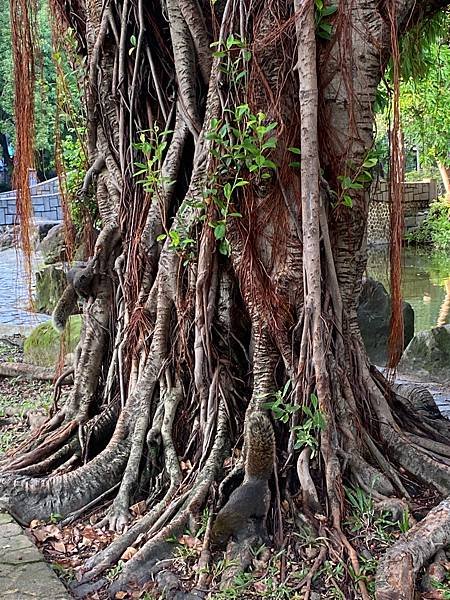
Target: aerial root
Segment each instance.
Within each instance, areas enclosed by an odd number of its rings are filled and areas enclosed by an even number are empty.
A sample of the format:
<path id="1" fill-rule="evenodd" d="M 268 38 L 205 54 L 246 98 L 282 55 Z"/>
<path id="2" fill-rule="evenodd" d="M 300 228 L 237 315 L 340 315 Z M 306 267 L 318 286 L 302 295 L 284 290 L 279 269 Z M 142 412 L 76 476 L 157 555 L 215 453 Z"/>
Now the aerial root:
<path id="1" fill-rule="evenodd" d="M 71 436 L 78 427 L 78 423 L 74 420 L 66 423 L 59 429 L 50 434 L 48 437 L 44 437 L 43 441 L 35 448 L 18 456 L 17 460 L 12 460 L 5 469 L 5 471 L 14 471 L 34 464 L 48 458 L 51 454 L 59 449 Z"/>
<path id="2" fill-rule="evenodd" d="M 311 449 L 307 447 L 302 450 L 297 461 L 297 473 L 300 483 L 302 498 L 303 509 L 312 513 L 322 512 L 320 505 L 316 488 L 310 473 L 309 465 L 311 453 Z"/>
<path id="3" fill-rule="evenodd" d="M 26 467 L 15 470 L 15 473 L 21 475 L 35 477 L 33 476 L 45 475 L 51 472 L 55 469 L 56 471 L 66 461 L 71 458 L 79 461 L 80 457 L 77 453 L 79 450 L 79 438 L 73 437 L 70 441 L 46 459 Z"/>
<path id="4" fill-rule="evenodd" d="M 173 497 L 175 490 L 171 488 L 164 498 L 126 532 L 119 536 L 107 547 L 89 559 L 86 563 L 81 583 L 85 583 L 93 579 L 98 576 L 118 561 L 127 548 L 131 546 L 135 543 L 139 536 L 148 535 L 157 528 L 159 524 L 167 522 L 172 515 L 178 511 L 188 495 L 187 493 L 175 499 Z"/>
<path id="5" fill-rule="evenodd" d="M 163 514 L 167 521 L 157 520 L 148 534 L 149 539 L 127 563 L 119 578 L 112 586 L 110 592 L 113 598 L 118 591 L 125 589 L 132 583 L 142 584 L 149 580 L 152 569 L 159 561 L 170 556 L 173 552 L 174 546 L 166 541 L 170 538 L 178 538 L 193 516 L 197 516 L 204 505 L 212 484 L 216 481 L 224 460 L 226 453 L 228 434 L 227 419 L 223 399 L 218 409 L 216 432 L 214 444 L 204 465 L 199 472 L 186 498 L 177 513 L 167 522 L 169 515 Z"/>
<path id="6" fill-rule="evenodd" d="M 30 434 L 31 435 L 10 452 L 6 453 L 6 457 L 0 460 L 0 467 L 4 467 L 8 468 L 12 458 L 16 456 L 21 456 L 33 449 L 38 445 L 41 444 L 46 435 L 50 434 L 54 430 L 55 430 L 60 426 L 64 419 L 64 415 L 62 411 L 56 414 L 39 428 Z"/>
<path id="7" fill-rule="evenodd" d="M 448 497 L 437 506 L 421 521 L 415 525 L 390 548 L 382 558 L 377 571 L 376 580 L 376 600 L 414 600 L 415 581 L 417 574 L 424 564 L 432 558 L 440 550 L 450 543 L 450 497 Z"/>
<path id="8" fill-rule="evenodd" d="M 198 575 L 196 583 L 196 589 L 204 590 L 207 591 L 207 583 L 208 575 L 207 568 L 210 562 L 211 558 L 210 545 L 211 547 L 213 517 L 212 512 L 210 512 L 207 523 L 200 556 L 197 567 Z"/>
<path id="9" fill-rule="evenodd" d="M 322 545 L 318 555 L 315 560 L 305 579 L 301 583 L 301 587 L 304 587 L 303 594 L 303 600 L 309 600 L 311 592 L 311 587 L 313 579 L 323 563 L 327 555 L 327 547 L 324 545 Z"/>

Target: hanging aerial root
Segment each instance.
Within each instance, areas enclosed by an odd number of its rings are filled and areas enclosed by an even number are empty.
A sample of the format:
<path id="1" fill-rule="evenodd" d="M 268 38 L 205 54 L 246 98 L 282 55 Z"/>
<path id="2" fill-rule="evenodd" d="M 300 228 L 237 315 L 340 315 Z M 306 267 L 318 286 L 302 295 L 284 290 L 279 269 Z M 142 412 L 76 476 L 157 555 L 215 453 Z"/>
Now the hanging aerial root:
<path id="1" fill-rule="evenodd" d="M 422 520 L 411 529 L 390 548 L 380 562 L 376 577 L 376 600 L 414 600 L 415 579 L 422 566 L 428 561 L 441 549 L 446 547 L 450 542 L 450 497 L 447 497 Z"/>

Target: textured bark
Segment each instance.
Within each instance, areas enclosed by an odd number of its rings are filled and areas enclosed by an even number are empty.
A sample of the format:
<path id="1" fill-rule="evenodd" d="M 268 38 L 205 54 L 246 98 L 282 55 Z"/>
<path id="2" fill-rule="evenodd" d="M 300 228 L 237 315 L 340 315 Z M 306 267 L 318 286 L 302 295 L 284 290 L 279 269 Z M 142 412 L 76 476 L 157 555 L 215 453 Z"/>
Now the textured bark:
<path id="1" fill-rule="evenodd" d="M 421 521 L 410 530 L 391 548 L 387 551 L 381 562 L 378 570 L 376 583 L 377 587 L 376 600 L 413 600 L 415 596 L 414 591 L 415 578 L 421 567 L 435 555 L 441 549 L 446 547 L 450 541 L 450 499 L 446 498 Z"/>
<path id="2" fill-rule="evenodd" d="M 74 385 L 68 403 L 41 431 L 0 464 L 0 503 L 24 522 L 57 513 L 71 520 L 106 498 L 112 501 L 101 523 L 121 531 L 130 519 L 129 508 L 136 499 L 146 498 L 149 512 L 86 565 L 85 581 L 98 576 L 119 559 L 130 544 L 140 545 L 110 593 L 147 580 L 154 565 L 171 551 L 166 539 L 181 532 L 211 502 L 216 509 L 214 486 L 219 483 L 219 504 L 241 480 L 242 463 L 223 478 L 222 467 L 233 446 L 241 444 L 250 415 L 266 409 L 278 390 L 285 388 L 288 402 L 297 406 L 287 424 L 277 423 L 277 451 L 286 476 L 274 482 L 275 538 L 281 538 L 280 497 L 296 495 L 301 487 L 305 515 L 317 515 L 341 545 L 357 576 L 359 572 L 358 558 L 342 530 L 345 477 L 382 500 L 387 495 L 408 496 L 427 484 L 446 494 L 450 491 L 450 427 L 437 415 L 418 418 L 419 409 L 393 393 L 385 379 L 369 366 L 357 326 L 356 306 L 366 261 L 367 191 L 354 190 L 351 209 L 342 202 L 341 177 L 355 178 L 373 142 L 372 105 L 391 47 L 387 2 L 339 0 L 331 42 L 316 40 L 313 0 L 209 3 L 195 0 L 142 2 L 90 0 L 80 8 L 73 2 L 57 4 L 78 35 L 80 50 L 87 54 L 88 151 L 102 227 L 90 265 L 95 276 L 85 304 L 83 330 L 75 362 Z M 234 145 L 241 134 L 238 108 L 273 132 L 259 139 L 247 122 L 246 135 L 275 166 L 249 168 L 252 158 Z M 302 406 L 321 411 L 325 423 L 315 437 L 320 460 L 313 463 L 307 447 L 297 448 L 295 433 L 305 417 Z M 143 189 L 136 171 L 157 152 L 140 150 L 144 130 L 149 142 L 164 146 L 156 162 L 157 182 Z M 396 2 L 401 32 L 430 12 L 430 2 Z M 300 169 L 291 166 L 292 148 L 300 148 Z M 360 596 L 368 598 L 363 578 L 358 578 Z M 218 53 L 212 56 L 207 45 L 214 39 Z M 224 191 L 242 176 L 232 195 Z M 307 597 L 314 574 L 304 580 Z M 203 557 L 208 555 L 209 537 L 206 533 Z M 243 457 L 251 457 L 244 443 Z"/>

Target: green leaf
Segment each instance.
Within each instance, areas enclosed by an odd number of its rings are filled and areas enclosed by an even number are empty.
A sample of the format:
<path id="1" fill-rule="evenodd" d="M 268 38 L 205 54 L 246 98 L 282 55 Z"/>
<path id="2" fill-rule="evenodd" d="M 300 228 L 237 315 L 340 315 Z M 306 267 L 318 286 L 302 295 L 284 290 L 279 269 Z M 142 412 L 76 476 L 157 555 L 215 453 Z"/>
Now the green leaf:
<path id="1" fill-rule="evenodd" d="M 289 166 L 293 168 L 299 168 L 301 167 L 301 163 L 297 161 L 294 161 L 289 163 Z"/>
<path id="2" fill-rule="evenodd" d="M 336 5 L 329 5 L 331 6 L 324 7 L 322 11 L 321 9 L 321 18 L 326 17 L 336 13 L 338 9 L 338 6 Z"/>
<path id="3" fill-rule="evenodd" d="M 240 179 L 233 185 L 233 189 L 240 187 L 242 187 L 248 184 L 249 182 L 245 180 L 241 179 Z"/>
<path id="4" fill-rule="evenodd" d="M 377 158 L 366 158 L 366 159 L 363 164 L 363 167 L 367 169 L 372 168 L 377 164 L 378 160 Z"/>
<path id="5" fill-rule="evenodd" d="M 264 158 L 263 166 L 269 168 L 273 169 L 277 169 L 277 164 L 272 161 L 268 159 Z"/>
<path id="6" fill-rule="evenodd" d="M 163 233 L 164 234 L 161 234 L 156 238 L 158 242 L 164 241 L 167 238 L 167 234 Z"/>
<path id="7" fill-rule="evenodd" d="M 344 194 L 342 202 L 344 206 L 351 208 L 353 207 L 353 202 L 352 198 L 348 195 Z"/>
<path id="8" fill-rule="evenodd" d="M 277 147 L 277 141 L 278 141 L 276 137 L 271 137 L 262 145 L 262 149 L 272 149 Z"/>
<path id="9" fill-rule="evenodd" d="M 319 26 L 319 29 L 317 33 L 319 37 L 326 40 L 330 40 L 332 36 L 332 33 L 333 29 L 331 24 L 321 22 Z"/>
<path id="10" fill-rule="evenodd" d="M 362 184 L 355 181 L 354 181 L 348 186 L 349 188 L 350 189 L 357 190 L 361 190 L 365 187 Z"/>
<path id="11" fill-rule="evenodd" d="M 214 235 L 217 240 L 221 240 L 224 239 L 226 231 L 226 227 L 224 222 L 219 222 L 214 229 Z"/>
<path id="12" fill-rule="evenodd" d="M 229 256 L 231 252 L 231 247 L 229 242 L 226 238 L 222 240 L 221 240 L 219 244 L 219 251 L 222 255 L 227 256 Z"/>
<path id="13" fill-rule="evenodd" d="M 170 238 L 172 243 L 175 247 L 179 246 L 180 242 L 180 237 L 179 233 L 175 230 L 171 230 L 169 233 Z"/>
<path id="14" fill-rule="evenodd" d="M 301 150 L 299 148 L 295 147 L 289 147 L 288 150 L 292 153 L 298 155 L 300 155 L 301 154 Z"/>
<path id="15" fill-rule="evenodd" d="M 225 198 L 230 201 L 232 193 L 232 188 L 230 183 L 226 183 L 223 189 Z"/>
<path id="16" fill-rule="evenodd" d="M 346 176 L 339 176 L 338 179 L 339 179 L 341 183 L 342 189 L 348 189 L 350 188 L 352 184 L 352 180 L 350 177 Z"/>

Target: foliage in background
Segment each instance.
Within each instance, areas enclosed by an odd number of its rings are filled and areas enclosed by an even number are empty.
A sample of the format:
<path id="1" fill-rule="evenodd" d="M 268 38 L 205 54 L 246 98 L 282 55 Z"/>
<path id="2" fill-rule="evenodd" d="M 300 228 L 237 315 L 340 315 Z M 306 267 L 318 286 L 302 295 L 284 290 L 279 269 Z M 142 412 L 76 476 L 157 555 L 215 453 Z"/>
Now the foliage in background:
<path id="1" fill-rule="evenodd" d="M 54 144 L 55 104 L 56 100 L 55 93 L 55 71 L 52 61 L 51 32 L 48 5 L 46 1 L 40 0 L 37 18 L 37 23 L 40 53 L 40 64 L 36 65 L 36 136 L 35 145 L 37 153 L 36 160 L 36 165 L 41 177 L 47 178 L 54 175 Z M 14 148 L 15 139 L 15 126 L 13 112 L 13 72 L 11 42 L 11 33 L 8 0 L 0 0 L 0 21 L 1 25 L 0 46 L 0 135 L 5 135 Z"/>
<path id="2" fill-rule="evenodd" d="M 53 54 L 53 60 L 56 71 L 56 159 L 62 191 L 63 200 L 69 208 L 69 218 L 76 231 L 80 232 L 88 226 L 95 222 L 98 216 L 98 209 L 91 189 L 85 194 L 80 194 L 88 164 L 86 133 L 86 108 L 82 100 L 85 96 L 84 89 L 85 60 L 77 51 L 77 44 L 73 32 L 70 28 L 64 31 L 58 30 L 54 32 L 54 43 L 56 47 Z"/>
<path id="3" fill-rule="evenodd" d="M 449 110 L 450 102 L 450 47 L 444 43 L 434 43 L 427 49 L 430 57 L 430 66 L 424 76 L 419 79 L 410 79 L 401 84 L 401 107 L 403 128 L 406 137 L 420 149 L 421 163 L 425 165 L 435 165 L 437 160 L 446 166 L 450 166 L 449 142 L 450 138 L 450 114 Z"/>
<path id="4" fill-rule="evenodd" d="M 440 250 L 446 250 L 450 248 L 450 231 L 449 204 L 442 198 L 431 204 L 429 213 L 426 219 L 418 229 L 407 236 L 410 241 L 419 244 L 433 244 L 434 248 Z"/>
<path id="5" fill-rule="evenodd" d="M 446 166 L 450 166 L 450 115 L 448 109 L 450 105 L 450 46 L 450 13 L 446 11 L 439 14 L 410 31 L 401 41 L 401 74 L 400 105 L 405 153 L 407 180 L 411 181 L 429 178 L 439 179 L 440 175 L 436 165 L 437 160 Z M 373 109 L 377 112 L 376 125 L 376 148 L 381 157 L 381 163 L 384 167 L 383 177 L 387 177 L 387 167 L 389 152 L 388 134 L 390 117 L 391 69 L 388 69 L 378 91 L 377 102 Z M 415 164 L 418 158 L 419 165 Z"/>

